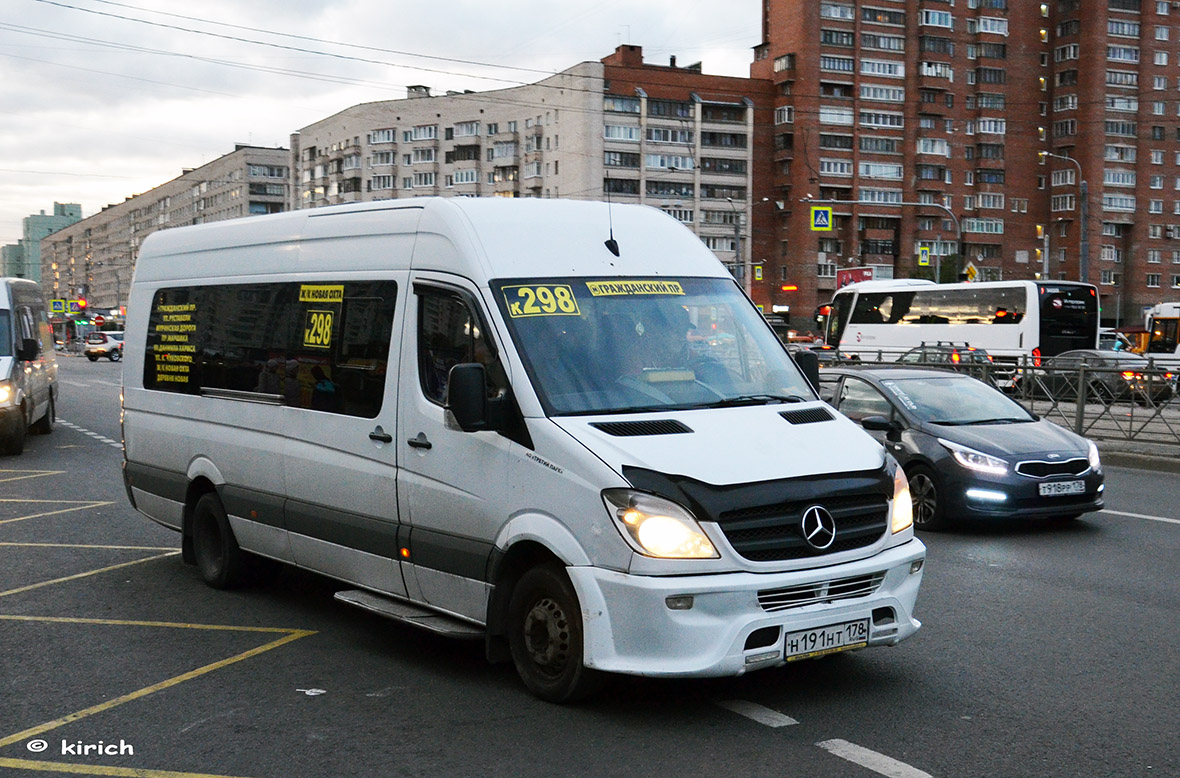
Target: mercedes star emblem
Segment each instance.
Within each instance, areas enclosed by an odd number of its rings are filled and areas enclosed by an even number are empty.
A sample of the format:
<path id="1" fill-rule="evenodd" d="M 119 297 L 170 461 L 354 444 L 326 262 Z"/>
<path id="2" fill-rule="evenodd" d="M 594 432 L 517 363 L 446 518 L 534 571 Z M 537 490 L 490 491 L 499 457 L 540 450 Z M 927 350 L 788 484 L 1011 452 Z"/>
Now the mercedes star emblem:
<path id="1" fill-rule="evenodd" d="M 809 506 L 804 512 L 801 523 L 802 532 L 805 540 L 813 549 L 821 551 L 827 549 L 833 544 L 836 534 L 836 527 L 834 518 L 828 510 L 818 505 Z"/>

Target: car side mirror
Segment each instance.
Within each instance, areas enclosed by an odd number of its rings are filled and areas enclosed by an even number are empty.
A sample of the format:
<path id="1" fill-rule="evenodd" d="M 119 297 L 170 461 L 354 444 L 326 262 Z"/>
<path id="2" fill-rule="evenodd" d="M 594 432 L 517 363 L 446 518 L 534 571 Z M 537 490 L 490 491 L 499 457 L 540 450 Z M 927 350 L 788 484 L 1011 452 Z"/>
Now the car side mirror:
<path id="1" fill-rule="evenodd" d="M 487 377 L 484 365 L 477 363 L 465 363 L 455 365 L 449 370 L 445 407 L 452 416 L 460 429 L 465 432 L 497 431 L 503 428 L 505 398 L 500 397 L 489 399 Z"/>
<path id="2" fill-rule="evenodd" d="M 796 365 L 807 379 L 814 390 L 818 393 L 820 381 L 819 380 L 819 364 L 818 355 L 811 351 L 807 350 L 799 350 L 791 356 Z"/>
<path id="3" fill-rule="evenodd" d="M 891 432 L 899 429 L 899 425 L 895 422 L 883 416 L 877 415 L 869 416 L 861 420 L 861 426 L 866 430 L 870 431 Z"/>
<path id="4" fill-rule="evenodd" d="M 38 352 L 38 340 L 27 338 L 21 341 L 16 354 L 17 359 L 21 361 L 32 361 L 36 359 Z"/>

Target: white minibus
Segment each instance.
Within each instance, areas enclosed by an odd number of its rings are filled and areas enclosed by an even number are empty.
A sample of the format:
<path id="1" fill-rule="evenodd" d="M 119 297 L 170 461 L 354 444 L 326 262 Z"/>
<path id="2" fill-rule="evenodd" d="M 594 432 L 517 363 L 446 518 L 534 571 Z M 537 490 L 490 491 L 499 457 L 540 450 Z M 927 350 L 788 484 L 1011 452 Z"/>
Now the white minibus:
<path id="1" fill-rule="evenodd" d="M 474 198 L 422 198 L 329 207 L 158 231 L 141 248 L 128 308 L 124 374 L 125 483 L 132 504 L 149 518 L 181 532 L 183 557 L 214 588 L 247 583 L 280 562 L 343 581 L 338 599 L 435 632 L 484 640 L 491 661 L 512 660 L 529 691 L 546 700 L 568 701 L 589 693 L 604 672 L 653 676 L 726 676 L 846 650 L 897 644 L 921 627 L 913 615 L 926 549 L 914 535 L 906 479 L 894 459 L 857 426 L 825 405 L 730 274 L 689 230 L 654 208 L 559 200 Z"/>
<path id="2" fill-rule="evenodd" d="M 58 388 L 54 340 L 49 326 L 46 307 L 40 285 L 30 280 L 15 278 L 0 278 L 0 453 L 20 454 L 24 449 L 28 432 L 49 434 L 55 425 Z"/>

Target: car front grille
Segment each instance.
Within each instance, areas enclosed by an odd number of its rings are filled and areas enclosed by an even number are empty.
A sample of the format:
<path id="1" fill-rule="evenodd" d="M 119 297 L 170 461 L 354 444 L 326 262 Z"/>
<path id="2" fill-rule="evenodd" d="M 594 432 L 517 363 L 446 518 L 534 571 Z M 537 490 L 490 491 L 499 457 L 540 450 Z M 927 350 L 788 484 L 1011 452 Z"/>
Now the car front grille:
<path id="1" fill-rule="evenodd" d="M 882 571 L 876 573 L 817 582 L 776 589 L 758 591 L 758 602 L 762 609 L 768 612 L 775 612 L 812 605 L 867 596 L 875 592 L 881 586 L 886 573 Z"/>
<path id="2" fill-rule="evenodd" d="M 1087 458 L 1077 458 L 1058 462 L 1040 461 L 1023 461 L 1016 465 L 1016 472 L 1027 477 L 1042 478 L 1071 475 L 1076 476 L 1083 474 L 1091 468 Z"/>

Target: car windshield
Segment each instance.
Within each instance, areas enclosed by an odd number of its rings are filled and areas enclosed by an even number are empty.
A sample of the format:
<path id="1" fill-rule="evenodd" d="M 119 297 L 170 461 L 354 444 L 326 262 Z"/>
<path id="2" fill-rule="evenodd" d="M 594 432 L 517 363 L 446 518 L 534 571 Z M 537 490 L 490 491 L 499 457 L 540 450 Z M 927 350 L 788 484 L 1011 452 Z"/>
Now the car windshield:
<path id="1" fill-rule="evenodd" d="M 946 375 L 882 380 L 881 384 L 885 391 L 914 416 L 923 421 L 940 424 L 957 425 L 1030 422 L 1036 420 L 1025 409 L 995 389 L 973 378 L 959 375 Z"/>
<path id="2" fill-rule="evenodd" d="M 731 280 L 711 278 L 607 279 L 551 278 L 499 280 L 492 283 L 494 294 L 546 412 L 555 415 L 636 412 L 814 400 L 815 395 L 761 315 Z"/>
<path id="3" fill-rule="evenodd" d="M 13 341 L 9 313 L 7 310 L 0 310 L 0 356 L 12 356 Z"/>

